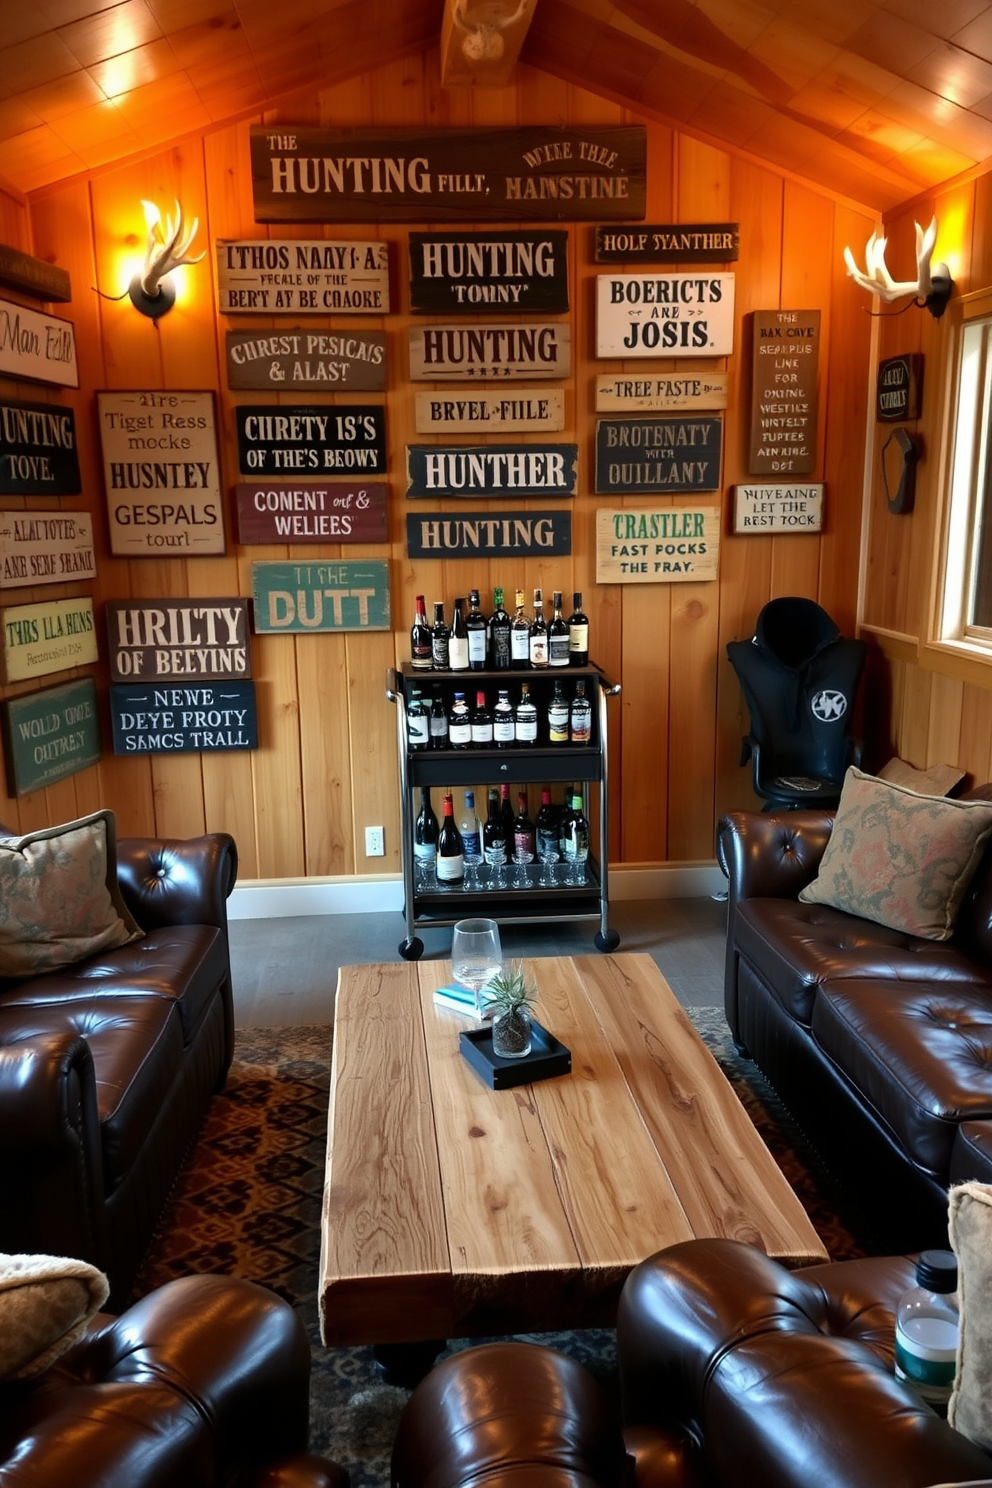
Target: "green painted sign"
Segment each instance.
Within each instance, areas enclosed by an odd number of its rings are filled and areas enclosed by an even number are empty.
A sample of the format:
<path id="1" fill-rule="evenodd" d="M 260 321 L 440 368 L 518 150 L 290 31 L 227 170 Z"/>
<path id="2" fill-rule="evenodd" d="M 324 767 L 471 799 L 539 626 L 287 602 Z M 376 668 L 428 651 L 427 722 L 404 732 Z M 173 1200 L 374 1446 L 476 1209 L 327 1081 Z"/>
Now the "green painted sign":
<path id="1" fill-rule="evenodd" d="M 85 678 L 56 687 L 6 700 L 0 713 L 8 788 L 11 794 L 19 797 L 51 785 L 99 761 L 102 756 L 95 684 L 92 678 Z"/>
<path id="2" fill-rule="evenodd" d="M 257 562 L 252 564 L 255 633 L 291 633 L 294 634 L 333 631 L 387 630 L 390 626 L 389 579 L 387 560 L 332 562 Z"/>

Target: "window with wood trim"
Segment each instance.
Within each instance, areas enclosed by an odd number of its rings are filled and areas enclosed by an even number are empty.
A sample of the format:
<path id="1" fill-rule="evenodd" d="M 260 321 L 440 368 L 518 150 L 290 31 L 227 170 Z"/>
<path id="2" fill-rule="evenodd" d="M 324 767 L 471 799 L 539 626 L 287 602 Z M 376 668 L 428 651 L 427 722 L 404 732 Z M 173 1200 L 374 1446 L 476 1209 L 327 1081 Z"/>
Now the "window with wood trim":
<path id="1" fill-rule="evenodd" d="M 954 401 L 951 421 L 952 447 L 948 484 L 947 519 L 940 619 L 940 639 L 992 654 L 992 461 L 989 449 L 990 415 L 992 411 L 992 302 L 984 295 L 965 310 L 958 345 Z"/>

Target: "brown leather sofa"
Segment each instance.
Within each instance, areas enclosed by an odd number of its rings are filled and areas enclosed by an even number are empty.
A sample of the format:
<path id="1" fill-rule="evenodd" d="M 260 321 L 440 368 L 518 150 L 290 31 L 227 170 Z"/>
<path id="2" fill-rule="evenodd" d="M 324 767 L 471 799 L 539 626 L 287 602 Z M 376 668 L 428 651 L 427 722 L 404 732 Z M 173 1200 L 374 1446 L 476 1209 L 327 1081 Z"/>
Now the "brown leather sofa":
<path id="1" fill-rule="evenodd" d="M 0 1251 L 70 1255 L 93 1263 L 109 1276 L 113 1309 L 122 1306 L 186 1152 L 205 1115 L 212 1093 L 223 1085 L 232 1056 L 234 1032 L 226 904 L 237 875 L 237 848 L 229 834 L 215 833 L 187 840 L 121 839 L 117 843 L 118 879 L 123 898 L 146 936 L 130 944 L 21 983 L 0 982 Z"/>
<path id="2" fill-rule="evenodd" d="M 832 812 L 799 810 L 777 814 L 737 811 L 724 816 L 718 826 L 718 854 L 729 880 L 725 1011 L 735 1043 L 755 1061 L 838 1178 L 872 1208 L 881 1249 L 908 1250 L 946 1243 L 947 1188 L 951 1182 L 992 1179 L 992 848 L 987 850 L 969 886 L 950 941 L 920 939 L 821 905 L 798 902 L 799 891 L 814 878 L 833 825 Z"/>
<path id="3" fill-rule="evenodd" d="M 0 1488 L 250 1488 L 346 1488 L 349 1476 L 340 1466 L 307 1453 L 311 1351 L 302 1324 L 288 1303 L 254 1283 L 215 1276 L 197 1276 L 174 1281 L 145 1297 L 118 1319 L 98 1313 L 79 1342 L 43 1374 L 29 1381 L 0 1383 Z"/>

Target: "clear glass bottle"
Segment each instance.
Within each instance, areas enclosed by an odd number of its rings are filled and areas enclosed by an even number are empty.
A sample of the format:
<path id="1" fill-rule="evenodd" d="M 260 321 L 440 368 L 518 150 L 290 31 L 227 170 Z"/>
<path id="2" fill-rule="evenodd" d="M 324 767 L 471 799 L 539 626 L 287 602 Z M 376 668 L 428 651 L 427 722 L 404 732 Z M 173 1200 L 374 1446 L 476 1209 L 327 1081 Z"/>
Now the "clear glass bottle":
<path id="1" fill-rule="evenodd" d="M 537 709 L 531 697 L 528 683 L 522 683 L 520 700 L 515 711 L 515 740 L 518 745 L 531 746 L 537 743 Z"/>
<path id="2" fill-rule="evenodd" d="M 411 630 L 411 665 L 418 670 L 430 670 L 432 666 L 432 641 L 431 632 L 427 622 L 425 599 L 423 595 L 417 595 L 415 599 L 415 615 Z"/>
<path id="3" fill-rule="evenodd" d="M 468 663 L 470 669 L 476 671 L 486 670 L 487 660 L 487 622 L 479 607 L 479 591 L 474 589 L 469 592 L 470 609 L 464 623 L 467 635 Z"/>
<path id="4" fill-rule="evenodd" d="M 582 608 L 582 592 L 573 592 L 573 610 L 568 619 L 569 641 L 569 664 L 573 666 L 587 666 L 589 658 L 589 620 Z"/>
<path id="5" fill-rule="evenodd" d="M 493 670 L 509 670 L 511 665 L 510 636 L 510 617 L 504 606 L 504 590 L 497 586 L 494 590 L 494 608 L 488 623 L 489 641 L 489 664 Z"/>
<path id="6" fill-rule="evenodd" d="M 497 748 L 509 748 L 515 744 L 515 722 L 513 709 L 509 699 L 509 690 L 501 687 L 498 692 L 498 698 L 493 710 L 493 742 Z"/>
<path id="7" fill-rule="evenodd" d="M 916 1267 L 916 1285 L 903 1294 L 896 1308 L 895 1371 L 897 1378 L 906 1381 L 922 1399 L 940 1411 L 945 1411 L 953 1388 L 959 1332 L 959 1314 L 956 1294 L 958 1274 L 957 1258 L 950 1250 L 930 1250 L 920 1253 Z"/>
<path id="8" fill-rule="evenodd" d="M 449 747 L 453 749 L 469 749 L 471 742 L 471 725 L 470 714 L 463 691 L 457 690 L 454 694 L 452 706 L 448 716 L 448 731 Z"/>
<path id="9" fill-rule="evenodd" d="M 543 613 L 543 596 L 540 588 L 534 588 L 534 612 L 529 634 L 529 659 L 531 668 L 546 668 L 548 664 L 548 629 Z"/>
<path id="10" fill-rule="evenodd" d="M 406 707 L 408 743 L 411 750 L 423 750 L 428 748 L 430 740 L 429 733 L 429 715 L 423 701 L 420 687 L 412 686 L 410 690 L 410 699 Z"/>
<path id="11" fill-rule="evenodd" d="M 471 743 L 474 748 L 492 748 L 494 741 L 494 729 L 493 718 L 487 706 L 485 692 L 480 688 L 476 693 L 476 703 L 471 715 L 470 723 L 471 733 Z"/>
<path id="12" fill-rule="evenodd" d="M 465 790 L 464 795 L 464 810 L 459 820 L 458 826 L 462 837 L 464 857 L 466 861 L 479 861 L 482 855 L 481 828 L 475 809 L 474 790 Z"/>
<path id="13" fill-rule="evenodd" d="M 450 631 L 444 619 L 444 607 L 443 602 L 434 602 L 434 618 L 431 634 L 432 656 L 432 665 L 434 670 L 449 671 L 449 649 Z"/>
<path id="14" fill-rule="evenodd" d="M 469 667 L 468 637 L 463 612 L 464 598 L 460 597 L 454 600 L 453 616 L 449 640 L 449 668 L 453 671 L 466 671 Z"/>
<path id="15" fill-rule="evenodd" d="M 583 801 L 581 792 L 572 790 L 570 809 L 566 811 L 562 821 L 562 856 L 567 863 L 583 870 L 588 859 L 589 851 L 589 823 L 583 812 Z"/>
<path id="16" fill-rule="evenodd" d="M 430 743 L 432 749 L 447 749 L 449 745 L 449 736 L 448 713 L 442 697 L 440 685 L 435 683 L 432 687 L 432 696 L 429 721 Z"/>
<path id="17" fill-rule="evenodd" d="M 529 637 L 530 633 L 530 623 L 524 608 L 524 592 L 517 588 L 515 612 L 511 625 L 510 637 L 511 653 L 511 665 L 513 669 L 525 669 L 530 667 Z"/>
<path id="18" fill-rule="evenodd" d="M 454 821 L 453 801 L 450 791 L 444 794 L 442 825 L 438 836 L 436 866 L 437 883 L 451 886 L 461 884 L 464 878 L 464 845 L 462 837 Z"/>
<path id="19" fill-rule="evenodd" d="M 553 745 L 569 743 L 569 703 L 564 694 L 561 678 L 554 678 L 553 693 L 548 705 L 547 714 L 549 741 Z"/>
<path id="20" fill-rule="evenodd" d="M 567 667 L 570 663 L 569 640 L 569 627 L 562 615 L 562 592 L 555 591 L 553 595 L 553 615 L 548 627 L 548 666 L 553 667 Z"/>
<path id="21" fill-rule="evenodd" d="M 576 745 L 589 745 L 591 741 L 591 727 L 592 713 L 590 700 L 586 695 L 585 681 L 581 678 L 576 681 L 574 695 L 570 707 L 569 730 L 572 743 Z"/>

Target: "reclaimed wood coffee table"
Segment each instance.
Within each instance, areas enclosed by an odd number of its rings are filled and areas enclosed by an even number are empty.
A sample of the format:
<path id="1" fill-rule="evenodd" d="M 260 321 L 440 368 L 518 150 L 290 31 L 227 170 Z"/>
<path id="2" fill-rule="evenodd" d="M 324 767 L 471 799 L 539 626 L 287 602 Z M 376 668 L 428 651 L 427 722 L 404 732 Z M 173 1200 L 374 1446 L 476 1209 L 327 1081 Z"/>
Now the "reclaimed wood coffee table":
<path id="1" fill-rule="evenodd" d="M 537 1019 L 572 1051 L 571 1074 L 505 1090 L 491 1090 L 460 1053 L 458 1032 L 474 1022 L 434 1004 L 431 993 L 452 978 L 448 961 L 342 967 L 336 1001 L 319 1294 L 322 1338 L 327 1345 L 378 1344 L 613 1324 L 621 1285 L 635 1263 L 671 1243 L 698 1236 L 724 1236 L 750 1242 L 791 1266 L 827 1260 L 824 1246 L 717 1065 L 648 954 L 536 959 L 528 963 L 538 985 Z"/>

